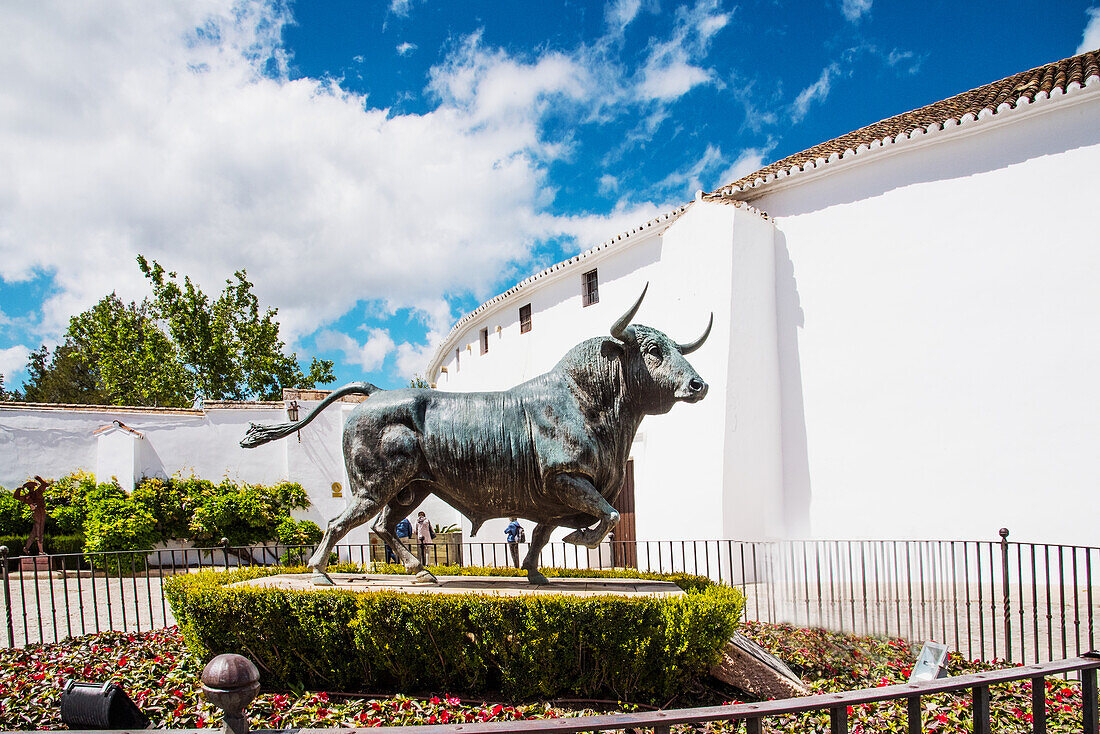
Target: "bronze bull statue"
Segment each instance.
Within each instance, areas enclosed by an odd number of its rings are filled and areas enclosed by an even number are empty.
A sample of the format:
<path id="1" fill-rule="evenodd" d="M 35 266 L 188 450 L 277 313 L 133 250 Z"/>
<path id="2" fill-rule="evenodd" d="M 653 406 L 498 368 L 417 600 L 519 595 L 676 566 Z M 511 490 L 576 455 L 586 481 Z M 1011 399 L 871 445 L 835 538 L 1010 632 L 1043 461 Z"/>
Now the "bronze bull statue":
<path id="1" fill-rule="evenodd" d="M 472 521 L 474 535 L 486 519 L 516 516 L 536 523 L 523 567 L 531 584 L 548 583 L 536 564 L 555 527 L 576 528 L 563 540 L 594 549 L 619 522 L 619 514 L 611 505 L 623 487 L 630 447 L 644 415 L 667 413 L 677 401 L 699 402 L 709 388 L 684 357 L 703 345 L 713 325 L 713 313 L 701 338 L 681 345 L 654 328 L 630 323 L 644 299 L 648 284 L 635 304 L 612 325 L 610 336 L 590 338 L 573 347 L 551 371 L 502 392 L 461 393 L 421 389 L 382 390 L 367 382 L 351 383 L 334 391 L 300 421 L 269 426 L 252 424 L 240 446 L 250 448 L 296 432 L 344 394 L 371 395 L 351 412 L 343 430 L 343 450 L 352 497 L 346 510 L 329 522 L 322 540 L 309 560 L 316 584 L 332 584 L 325 572 L 333 547 L 348 531 L 379 515 L 372 528 L 398 555 L 406 569 L 426 583 L 436 580 L 395 535 L 396 524 L 430 494 L 438 495 Z"/>

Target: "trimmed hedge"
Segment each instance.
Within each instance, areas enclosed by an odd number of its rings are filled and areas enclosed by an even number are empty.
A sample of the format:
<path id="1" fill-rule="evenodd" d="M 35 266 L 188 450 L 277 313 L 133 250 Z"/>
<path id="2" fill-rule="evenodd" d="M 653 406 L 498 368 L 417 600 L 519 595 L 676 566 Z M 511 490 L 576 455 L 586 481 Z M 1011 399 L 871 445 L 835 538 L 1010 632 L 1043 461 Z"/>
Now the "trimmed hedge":
<path id="1" fill-rule="evenodd" d="M 674 581 L 688 588 L 686 595 L 668 599 L 617 596 L 581 597 L 554 594 L 513 597 L 385 592 L 361 593 L 338 590 L 293 591 L 227 587 L 233 582 L 289 572 L 275 567 L 176 576 L 165 582 L 166 593 L 188 647 L 204 660 L 225 652 L 243 653 L 258 665 L 265 686 L 334 690 L 492 692 L 514 699 L 543 698 L 565 695 L 617 697 L 626 700 L 663 702 L 706 673 L 739 621 L 744 603 L 739 591 L 692 577 L 618 572 L 582 572 L 572 569 L 542 569 L 548 576 L 639 577 Z M 435 573 L 449 574 L 453 569 L 432 568 Z"/>

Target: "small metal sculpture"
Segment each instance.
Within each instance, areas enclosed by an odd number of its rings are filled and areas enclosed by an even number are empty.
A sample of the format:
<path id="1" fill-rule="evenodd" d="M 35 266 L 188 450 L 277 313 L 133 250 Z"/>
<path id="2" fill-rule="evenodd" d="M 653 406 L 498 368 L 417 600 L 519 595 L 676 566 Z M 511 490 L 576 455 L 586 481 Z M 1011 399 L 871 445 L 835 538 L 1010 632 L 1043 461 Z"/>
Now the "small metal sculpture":
<path id="1" fill-rule="evenodd" d="M 529 551 L 522 565 L 531 584 L 547 584 L 536 563 L 554 528 L 561 526 L 576 528 L 564 541 L 595 549 L 620 519 L 611 504 L 622 489 L 631 445 L 644 415 L 667 413 L 677 401 L 696 403 L 706 395 L 708 387 L 684 357 L 703 345 L 713 324 L 713 313 L 703 335 L 694 342 L 679 345 L 657 329 L 630 323 L 645 297 L 645 289 L 635 304 L 611 326 L 611 336 L 591 338 L 572 348 L 551 371 L 503 392 L 460 393 L 411 388 L 386 391 L 362 381 L 337 389 L 300 421 L 268 426 L 252 424 L 240 446 L 251 448 L 300 430 L 329 405 L 350 393 L 371 395 L 351 412 L 343 431 L 343 449 L 352 499 L 342 514 L 330 521 L 321 542 L 308 563 L 319 586 L 333 583 L 324 572 L 335 544 L 349 531 L 381 513 L 372 528 L 398 555 L 406 569 L 426 583 L 436 580 L 394 535 L 397 523 L 432 493 L 442 498 L 471 520 L 473 535 L 488 518 L 517 516 L 535 522 Z"/>
<path id="2" fill-rule="evenodd" d="M 44 542 L 44 530 L 47 517 L 45 495 L 45 491 L 51 484 L 36 474 L 33 480 L 28 481 L 14 491 L 13 495 L 15 499 L 27 505 L 32 509 L 33 527 L 24 549 L 26 555 L 31 555 L 31 548 L 37 544 L 38 554 L 46 554 Z"/>

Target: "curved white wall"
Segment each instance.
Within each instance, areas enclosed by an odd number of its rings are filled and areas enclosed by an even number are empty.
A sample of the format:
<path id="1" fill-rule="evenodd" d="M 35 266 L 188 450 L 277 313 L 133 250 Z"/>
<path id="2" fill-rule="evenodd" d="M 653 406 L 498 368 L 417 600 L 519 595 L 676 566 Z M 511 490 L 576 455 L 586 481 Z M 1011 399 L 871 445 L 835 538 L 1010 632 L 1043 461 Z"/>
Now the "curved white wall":
<path id="1" fill-rule="evenodd" d="M 1100 479 L 1100 222 L 1097 212 L 1100 190 L 1100 95 L 1092 90 L 1027 113 L 1007 113 L 976 124 L 971 135 L 941 133 L 897 146 L 899 152 L 775 187 L 751 201 L 776 219 L 781 358 L 784 384 L 786 494 L 810 499 L 809 530 L 818 537 L 975 537 L 995 539 L 998 527 L 1009 526 L 1013 539 L 1100 544 L 1093 516 Z"/>

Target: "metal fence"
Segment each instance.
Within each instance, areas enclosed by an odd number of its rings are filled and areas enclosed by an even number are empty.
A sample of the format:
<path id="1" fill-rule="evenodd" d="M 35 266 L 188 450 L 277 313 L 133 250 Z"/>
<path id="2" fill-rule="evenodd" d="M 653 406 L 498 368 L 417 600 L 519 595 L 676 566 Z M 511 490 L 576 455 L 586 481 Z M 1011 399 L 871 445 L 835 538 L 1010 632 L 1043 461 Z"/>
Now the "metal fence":
<path id="1" fill-rule="evenodd" d="M 699 574 L 743 590 L 746 620 L 783 622 L 861 634 L 898 636 L 917 642 L 935 639 L 974 659 L 1002 658 L 1015 662 L 1050 661 L 1094 650 L 1100 595 L 1092 569 L 1100 560 L 1100 547 L 1010 542 L 1004 529 L 998 541 L 835 540 L 746 542 L 733 540 L 609 541 L 592 550 L 556 541 L 545 546 L 539 565 L 569 568 L 625 568 L 651 572 Z M 105 630 L 141 631 L 175 623 L 161 589 L 165 577 L 204 568 L 274 565 L 303 558 L 310 549 L 279 546 L 231 547 L 225 544 L 211 548 L 50 556 L 48 568 L 30 558 L 9 558 L 1 548 L 7 646 L 17 646 Z M 507 543 L 462 543 L 439 536 L 425 551 L 428 563 L 505 567 L 513 564 Z M 336 551 L 341 561 L 367 565 L 384 560 L 384 548 L 377 544 L 339 545 Z"/>

